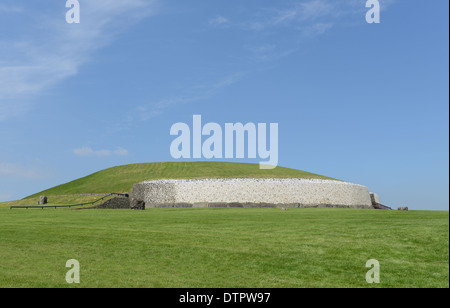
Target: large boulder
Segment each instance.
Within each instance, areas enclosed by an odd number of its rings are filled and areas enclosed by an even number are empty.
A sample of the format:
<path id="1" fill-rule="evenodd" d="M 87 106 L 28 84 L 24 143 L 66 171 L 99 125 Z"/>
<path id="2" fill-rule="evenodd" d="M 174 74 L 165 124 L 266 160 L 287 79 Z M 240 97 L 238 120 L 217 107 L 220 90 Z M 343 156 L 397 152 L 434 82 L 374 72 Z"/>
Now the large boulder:
<path id="1" fill-rule="evenodd" d="M 398 210 L 401 211 L 407 211 L 410 209 L 407 207 L 399 207 Z"/>
<path id="2" fill-rule="evenodd" d="M 40 198 L 39 205 L 44 205 L 48 203 L 48 198 L 45 196 L 41 196 Z"/>
<path id="3" fill-rule="evenodd" d="M 134 210 L 145 210 L 145 202 L 143 200 L 139 200 L 139 199 L 132 198 L 130 202 L 130 208 Z"/>

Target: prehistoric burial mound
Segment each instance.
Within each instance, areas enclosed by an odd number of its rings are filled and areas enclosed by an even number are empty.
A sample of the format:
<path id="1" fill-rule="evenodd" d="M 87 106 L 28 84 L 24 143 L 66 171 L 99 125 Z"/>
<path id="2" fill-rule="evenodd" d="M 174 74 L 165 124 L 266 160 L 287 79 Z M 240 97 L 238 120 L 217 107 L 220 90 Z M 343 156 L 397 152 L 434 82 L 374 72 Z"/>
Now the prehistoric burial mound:
<path id="1" fill-rule="evenodd" d="M 32 200 L 43 195 L 51 197 L 65 195 L 75 196 L 81 194 L 131 193 L 131 208 L 137 208 L 171 206 L 282 206 L 310 207 L 323 206 L 361 208 L 372 208 L 376 198 L 372 202 L 370 192 L 366 187 L 336 180 L 328 177 L 299 170 L 280 167 L 262 171 L 257 164 L 218 162 L 169 162 L 167 163 L 147 163 L 119 166 L 103 170 L 71 182 L 47 190 L 26 198 Z"/>
<path id="2" fill-rule="evenodd" d="M 164 207 L 252 207 L 256 206 L 265 207 L 283 206 L 288 207 L 330 207 L 353 208 L 373 208 L 369 189 L 363 186 L 341 181 L 313 179 L 291 178 L 293 179 L 210 179 L 188 180 L 159 180 L 142 182 L 134 185 L 131 201 L 132 208 L 137 208 L 145 206 L 145 208 Z"/>

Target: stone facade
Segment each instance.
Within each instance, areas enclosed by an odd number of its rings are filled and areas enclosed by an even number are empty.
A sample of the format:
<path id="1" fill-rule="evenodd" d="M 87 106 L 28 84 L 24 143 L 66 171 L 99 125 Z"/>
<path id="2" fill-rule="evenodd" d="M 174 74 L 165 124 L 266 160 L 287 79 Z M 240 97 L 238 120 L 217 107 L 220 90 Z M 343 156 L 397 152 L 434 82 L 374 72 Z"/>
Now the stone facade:
<path id="1" fill-rule="evenodd" d="M 142 182 L 134 185 L 131 200 L 144 202 L 146 208 L 159 207 L 249 207 L 255 206 L 262 207 L 328 207 L 351 208 L 373 208 L 370 192 L 367 187 L 346 182 L 327 180 L 303 179 L 203 179 L 199 180 L 162 180 Z"/>

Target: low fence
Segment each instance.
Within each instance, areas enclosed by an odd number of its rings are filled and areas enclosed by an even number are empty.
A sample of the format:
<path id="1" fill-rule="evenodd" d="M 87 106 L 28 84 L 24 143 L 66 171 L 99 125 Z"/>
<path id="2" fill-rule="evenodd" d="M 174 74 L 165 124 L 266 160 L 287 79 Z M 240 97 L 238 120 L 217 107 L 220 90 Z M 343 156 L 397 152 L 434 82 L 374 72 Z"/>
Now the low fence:
<path id="1" fill-rule="evenodd" d="M 103 197 L 91 202 L 82 203 L 78 204 L 66 205 L 40 205 L 20 206 L 11 206 L 10 209 L 36 209 L 55 208 L 53 209 L 62 208 L 67 208 L 83 206 L 89 205 L 93 205 L 98 202 L 102 201 L 111 196 L 116 196 L 129 197 L 129 194 L 119 193 L 111 193 L 104 196 Z"/>

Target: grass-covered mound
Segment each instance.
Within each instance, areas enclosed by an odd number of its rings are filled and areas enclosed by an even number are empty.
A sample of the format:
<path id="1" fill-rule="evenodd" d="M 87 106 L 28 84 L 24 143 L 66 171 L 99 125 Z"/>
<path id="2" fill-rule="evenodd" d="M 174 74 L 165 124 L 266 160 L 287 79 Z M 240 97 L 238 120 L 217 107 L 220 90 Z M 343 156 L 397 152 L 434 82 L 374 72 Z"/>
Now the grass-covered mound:
<path id="1" fill-rule="evenodd" d="M 133 184 L 148 180 L 169 179 L 191 179 L 214 178 L 296 178 L 319 179 L 331 179 L 327 177 L 307 172 L 294 169 L 280 167 L 270 170 L 261 170 L 257 164 L 218 162 L 168 162 L 164 163 L 146 163 L 120 166 L 106 169 L 90 175 L 56 187 L 40 192 L 29 197 L 37 198 L 41 195 L 60 195 L 79 194 L 100 193 L 123 192 L 132 192 Z"/>

